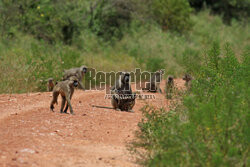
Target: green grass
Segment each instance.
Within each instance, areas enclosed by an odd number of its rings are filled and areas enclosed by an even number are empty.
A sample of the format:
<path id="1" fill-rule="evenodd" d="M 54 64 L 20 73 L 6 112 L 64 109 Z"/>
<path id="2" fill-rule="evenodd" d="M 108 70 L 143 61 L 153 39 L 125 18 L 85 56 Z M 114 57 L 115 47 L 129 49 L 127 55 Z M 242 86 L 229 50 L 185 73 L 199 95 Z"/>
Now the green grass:
<path id="1" fill-rule="evenodd" d="M 163 32 L 161 28 L 156 24 L 141 26 L 135 23 L 131 23 L 131 27 L 124 31 L 124 36 L 122 40 L 118 40 L 108 43 L 100 39 L 90 31 L 86 30 L 82 32 L 77 41 L 73 41 L 74 45 L 70 46 L 61 43 L 49 44 L 45 42 L 36 40 L 31 36 L 16 32 L 14 38 L 9 38 L 0 40 L 0 76 L 1 80 L 0 87 L 0 93 L 16 93 L 40 91 L 46 90 L 46 79 L 52 77 L 58 80 L 62 77 L 62 71 L 69 68 L 79 66 L 83 64 L 104 71 L 115 71 L 124 70 L 131 71 L 135 68 L 140 68 L 144 70 L 154 71 L 160 68 L 166 68 L 166 74 L 180 76 L 186 72 L 193 72 L 200 68 L 200 64 L 204 56 L 204 52 L 214 39 L 218 41 L 223 45 L 229 42 L 238 59 L 240 54 L 250 41 L 249 24 L 243 25 L 239 22 L 233 21 L 231 26 L 224 25 L 220 17 L 209 15 L 209 11 L 204 11 L 192 16 L 191 19 L 194 25 L 192 29 L 185 34 L 181 35 L 170 32 Z"/>
<path id="2" fill-rule="evenodd" d="M 192 88 L 183 98 L 183 103 L 170 111 L 158 110 L 146 105 L 142 110 L 144 115 L 142 120 L 139 124 L 140 129 L 137 133 L 137 139 L 133 144 L 134 151 L 141 155 L 141 162 L 146 166 L 155 166 L 159 167 L 172 166 L 249 166 L 250 162 L 249 155 L 250 148 L 249 145 L 250 137 L 249 121 L 250 123 L 249 100 L 250 91 L 249 87 L 250 65 L 249 67 L 250 47 L 239 57 L 236 56 L 227 43 L 222 50 L 217 41 L 206 53 L 206 57 L 200 70 L 195 72 L 195 79 L 192 83 Z M 240 58 L 240 62 L 237 58 Z"/>

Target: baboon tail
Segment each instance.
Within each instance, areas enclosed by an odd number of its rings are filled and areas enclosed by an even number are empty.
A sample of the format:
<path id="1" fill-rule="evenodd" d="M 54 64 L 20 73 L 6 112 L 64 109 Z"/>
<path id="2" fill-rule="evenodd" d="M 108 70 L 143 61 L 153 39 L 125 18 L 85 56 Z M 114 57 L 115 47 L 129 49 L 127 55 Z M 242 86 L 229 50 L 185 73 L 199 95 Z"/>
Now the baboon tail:
<path id="1" fill-rule="evenodd" d="M 53 95 L 52 104 L 58 104 L 57 100 L 59 95 L 59 92 L 53 92 Z"/>
<path id="2" fill-rule="evenodd" d="M 109 109 L 113 109 L 115 108 L 103 106 L 92 105 L 92 107 L 101 108 Z"/>
<path id="3" fill-rule="evenodd" d="M 53 98 L 50 105 L 50 108 L 53 112 L 54 106 L 54 104 L 58 104 L 57 100 L 59 95 L 59 93 L 57 92 L 53 92 L 53 97 L 51 98 Z"/>

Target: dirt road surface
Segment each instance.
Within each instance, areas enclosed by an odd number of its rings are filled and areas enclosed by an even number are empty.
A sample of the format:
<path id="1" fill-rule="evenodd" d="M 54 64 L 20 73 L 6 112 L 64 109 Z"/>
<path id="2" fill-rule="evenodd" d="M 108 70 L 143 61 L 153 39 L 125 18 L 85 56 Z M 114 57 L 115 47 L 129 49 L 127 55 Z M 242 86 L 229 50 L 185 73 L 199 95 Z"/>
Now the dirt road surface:
<path id="1" fill-rule="evenodd" d="M 0 95 L 0 167 L 12 167 L 35 166 L 48 167 L 52 166 L 59 167 L 80 167 L 84 166 L 89 167 L 95 166 L 106 167 L 110 166 L 127 167 L 138 166 L 135 162 L 134 156 L 129 153 L 126 146 L 133 138 L 138 123 L 141 119 L 142 115 L 140 109 L 147 103 L 160 107 L 168 107 L 170 101 L 165 99 L 164 95 L 156 93 L 156 99 L 150 100 L 136 100 L 136 104 L 134 108 L 135 113 L 121 112 L 110 109 L 93 108 L 92 105 L 108 106 L 111 107 L 110 100 L 104 100 L 105 91 L 85 91 L 77 90 L 74 95 L 72 101 L 72 105 L 76 115 L 64 114 L 59 114 L 60 105 L 55 105 L 55 112 L 49 111 L 49 105 L 51 98 L 51 92 L 24 94 Z M 184 88 L 184 82 L 180 79 L 176 79 L 177 88 Z M 164 88 L 164 81 L 161 86 Z M 61 104 L 59 99 L 58 104 Z"/>

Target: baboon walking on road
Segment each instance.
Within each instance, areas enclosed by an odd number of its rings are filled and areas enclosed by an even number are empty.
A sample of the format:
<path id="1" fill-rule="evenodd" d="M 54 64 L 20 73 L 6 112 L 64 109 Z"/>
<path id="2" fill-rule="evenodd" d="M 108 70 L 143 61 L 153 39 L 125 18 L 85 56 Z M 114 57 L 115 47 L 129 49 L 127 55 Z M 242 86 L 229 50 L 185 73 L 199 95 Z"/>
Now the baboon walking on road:
<path id="1" fill-rule="evenodd" d="M 78 79 L 74 76 L 73 76 L 68 79 L 70 80 L 61 81 L 56 84 L 53 90 L 53 98 L 50 105 L 50 109 L 53 111 L 55 102 L 56 104 L 58 103 L 57 101 L 59 94 L 60 94 L 62 98 L 62 102 L 60 112 L 63 113 L 67 113 L 68 105 L 70 108 L 70 113 L 73 114 L 74 114 L 71 103 L 71 99 L 73 95 L 74 91 L 74 87 L 77 87 L 78 85 Z M 63 110 L 66 103 L 67 100 L 67 106 L 66 104 L 65 110 Z"/>
<path id="2" fill-rule="evenodd" d="M 84 65 L 83 66 L 76 68 L 72 68 L 64 71 L 63 80 L 63 81 L 67 80 L 72 76 L 73 76 L 77 77 L 79 84 L 78 88 L 79 87 L 81 89 L 85 90 L 85 89 L 82 83 L 82 80 L 84 76 L 87 72 L 88 68 Z"/>
<path id="3" fill-rule="evenodd" d="M 115 85 L 111 88 L 111 92 L 112 96 L 111 103 L 114 108 L 114 109 L 124 111 L 135 112 L 131 109 L 134 107 L 135 103 L 135 94 L 132 93 L 132 91 L 129 81 L 130 83 L 130 74 L 126 72 L 121 72 L 121 73 L 118 80 L 116 81 Z"/>
<path id="4" fill-rule="evenodd" d="M 142 88 L 142 90 L 146 90 L 150 92 L 155 92 L 162 93 L 162 91 L 160 87 L 160 83 L 162 78 L 162 76 L 164 73 L 164 71 L 163 70 L 159 70 L 157 71 L 151 76 L 150 83 L 148 83 L 146 84 L 146 88 Z"/>

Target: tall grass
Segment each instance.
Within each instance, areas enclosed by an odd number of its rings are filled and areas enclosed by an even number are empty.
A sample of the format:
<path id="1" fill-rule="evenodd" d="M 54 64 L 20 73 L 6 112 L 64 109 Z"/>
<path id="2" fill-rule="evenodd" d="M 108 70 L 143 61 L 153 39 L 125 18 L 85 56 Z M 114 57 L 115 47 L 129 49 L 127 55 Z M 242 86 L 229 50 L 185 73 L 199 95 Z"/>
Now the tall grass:
<path id="1" fill-rule="evenodd" d="M 245 52 L 239 57 L 241 61 L 238 60 L 227 43 L 222 50 L 220 45 L 217 41 L 206 53 L 206 58 L 204 58 L 204 63 L 199 71 L 196 71 L 196 78 L 192 83 L 192 87 L 189 93 L 185 96 L 181 105 L 171 111 L 157 110 L 149 106 L 143 108 L 144 117 L 139 125 L 140 129 L 137 136 L 137 140 L 134 144 L 135 150 L 140 152 L 141 148 L 147 151 L 142 160 L 146 166 L 233 166 L 249 166 L 249 153 L 250 149 L 249 144 L 250 139 L 249 132 L 250 132 L 249 125 L 250 120 L 249 103 L 249 93 L 250 95 L 249 82 L 250 68 L 249 64 L 250 48 L 247 48 Z"/>
<path id="2" fill-rule="evenodd" d="M 243 49 L 248 45 L 250 41 L 249 24 L 243 25 L 239 22 L 233 21 L 231 26 L 224 25 L 220 17 L 209 15 L 209 11 L 203 11 L 191 17 L 193 24 L 193 29 L 182 35 L 171 32 L 163 32 L 160 26 L 155 24 L 140 26 L 135 22 L 131 23 L 130 29 L 124 30 L 124 37 L 120 40 L 114 41 L 110 43 L 104 41 L 88 30 L 82 32 L 77 41 L 73 41 L 74 45 L 70 46 L 62 43 L 48 44 L 41 40 L 39 41 L 30 36 L 15 31 L 15 38 L 0 39 L 0 76 L 1 80 L 0 87 L 0 93 L 8 93 L 34 91 L 42 91 L 46 90 L 46 79 L 52 77 L 58 80 L 62 77 L 62 71 L 69 68 L 79 66 L 83 64 L 98 70 L 107 71 L 114 71 L 125 70 L 130 71 L 137 67 L 147 70 L 152 71 L 162 68 L 166 68 L 166 74 L 171 74 L 178 76 L 186 72 L 193 72 L 200 68 L 204 56 L 203 53 L 205 49 L 214 40 L 218 40 L 223 46 L 227 41 L 231 45 L 233 50 L 238 58 Z"/>

